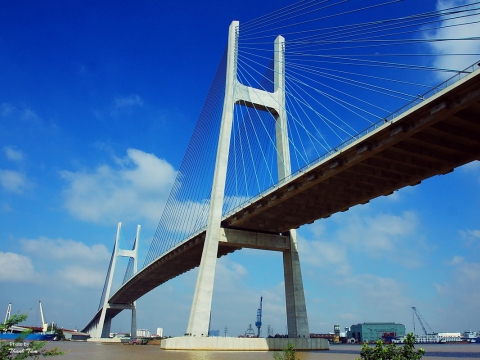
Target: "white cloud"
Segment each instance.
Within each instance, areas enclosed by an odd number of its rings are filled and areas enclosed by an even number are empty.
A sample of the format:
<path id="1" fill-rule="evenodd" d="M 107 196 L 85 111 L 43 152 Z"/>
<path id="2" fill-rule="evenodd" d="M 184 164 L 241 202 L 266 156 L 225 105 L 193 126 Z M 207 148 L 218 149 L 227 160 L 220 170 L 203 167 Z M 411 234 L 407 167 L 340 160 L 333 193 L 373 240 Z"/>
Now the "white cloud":
<path id="1" fill-rule="evenodd" d="M 463 18 L 448 20 L 444 18 L 440 26 L 451 26 L 438 29 L 429 33 L 429 38 L 451 39 L 464 38 L 468 38 L 480 32 L 480 23 L 472 23 L 467 25 L 453 26 L 468 22 L 476 22 L 480 20 L 480 15 L 476 15 Z M 480 49 L 480 42 L 473 40 L 463 40 L 461 41 L 447 41 L 433 42 L 429 44 L 433 53 L 440 54 L 472 54 L 479 53 Z M 462 70 L 473 63 L 478 60 L 478 56 L 473 55 L 471 56 L 439 56 L 434 63 L 436 67 L 448 69 Z M 439 0 L 437 3 L 437 11 L 456 6 L 466 5 L 474 3 L 474 0 Z M 453 74 L 449 75 L 442 74 L 443 77 L 449 77 Z"/>
<path id="2" fill-rule="evenodd" d="M 459 168 L 461 170 L 472 171 L 476 171 L 480 170 L 480 161 L 476 160 L 474 161 L 473 161 L 464 165 Z"/>
<path id="3" fill-rule="evenodd" d="M 454 256 L 451 261 L 450 261 L 446 263 L 448 266 L 452 266 L 457 265 L 464 262 L 464 258 L 460 256 Z"/>
<path id="4" fill-rule="evenodd" d="M 5 212 L 9 212 L 13 211 L 11 207 L 8 203 L 3 203 L 1 207 L 3 209 L 1 210 Z"/>
<path id="5" fill-rule="evenodd" d="M 0 170 L 0 186 L 4 188 L 7 192 L 11 192 L 21 194 L 32 185 L 30 183 L 23 174 L 17 171 L 9 170 Z"/>
<path id="6" fill-rule="evenodd" d="M 37 239 L 19 239 L 20 250 L 28 256 L 10 253 L 0 253 L 0 280 L 8 280 L 13 282 L 30 281 L 36 279 L 56 277 L 55 283 L 50 284 L 52 289 L 71 287 L 94 287 L 98 288 L 102 286 L 106 275 L 106 267 L 111 256 L 110 251 L 102 244 L 86 245 L 85 243 L 68 239 L 51 239 L 42 236 Z"/>
<path id="7" fill-rule="evenodd" d="M 104 283 L 106 274 L 104 268 L 102 272 L 102 270 L 96 270 L 89 267 L 77 265 L 72 265 L 58 271 L 57 276 L 65 280 L 72 285 L 76 286 L 87 287 L 92 287 L 96 288 L 101 287 Z"/>
<path id="8" fill-rule="evenodd" d="M 10 104 L 6 103 L 2 103 L 0 106 L 0 116 L 5 117 L 9 116 L 14 112 L 15 108 Z"/>
<path id="9" fill-rule="evenodd" d="M 299 236 L 298 240 L 299 244 L 299 251 L 301 255 L 301 262 L 307 264 L 317 267 L 335 268 L 335 272 L 340 275 L 347 275 L 351 269 L 347 257 L 345 245 L 334 242 L 312 241 L 308 241 Z"/>
<path id="10" fill-rule="evenodd" d="M 83 263 L 95 262 L 99 262 L 103 264 L 110 258 L 110 251 L 102 244 L 95 244 L 91 246 L 88 246 L 82 242 L 78 242 L 70 239 L 65 240 L 60 238 L 55 240 L 44 237 L 40 237 L 37 239 L 20 239 L 23 251 L 27 253 L 34 254 L 36 258 L 40 258 L 54 260 L 66 260 L 70 261 L 73 259 Z"/>
<path id="11" fill-rule="evenodd" d="M 35 282 L 39 280 L 39 277 L 36 273 L 31 259 L 25 256 L 10 252 L 5 252 L 7 253 L 0 252 L 0 281 L 13 282 Z"/>
<path id="12" fill-rule="evenodd" d="M 455 267 L 455 271 L 457 283 L 474 284 L 480 282 L 480 263 L 470 263 L 466 261 L 463 257 L 459 256 L 454 256 L 452 260 L 447 264 Z M 480 294 L 480 291 L 477 292 Z"/>
<path id="13" fill-rule="evenodd" d="M 3 149 L 5 155 L 7 159 L 13 161 L 18 161 L 16 162 L 23 160 L 24 156 L 22 152 L 18 150 L 13 147 L 7 146 L 6 145 Z"/>
<path id="14" fill-rule="evenodd" d="M 27 108 L 20 110 L 20 119 L 26 122 L 33 123 L 40 123 L 42 122 L 39 116 L 32 110 Z"/>
<path id="15" fill-rule="evenodd" d="M 138 95 L 134 94 L 124 97 L 119 97 L 115 98 L 114 102 L 116 108 L 122 108 L 136 106 L 142 106 L 144 103 L 143 99 Z"/>
<path id="16" fill-rule="evenodd" d="M 461 236 L 465 239 L 465 242 L 467 246 L 471 246 L 480 245 L 480 230 L 466 230 L 464 231 L 460 231 Z"/>
<path id="17" fill-rule="evenodd" d="M 342 242 L 354 247 L 363 249 L 367 252 L 373 255 L 383 255 L 385 250 L 394 250 L 399 246 L 403 238 L 414 233 L 418 224 L 418 220 L 416 214 L 405 210 L 401 215 L 383 214 L 372 216 L 353 214 L 344 221 L 343 227 L 339 230 L 338 235 Z"/>
<path id="18" fill-rule="evenodd" d="M 403 309 L 408 308 L 410 299 L 405 295 L 408 293 L 403 285 L 394 279 L 381 277 L 369 274 L 361 274 L 350 279 L 350 286 L 354 286 L 358 295 L 360 303 L 373 309 L 384 316 L 391 316 L 389 312 L 393 309 Z"/>
<path id="19" fill-rule="evenodd" d="M 32 124 L 41 124 L 42 122 L 41 118 L 32 110 L 26 107 L 18 108 L 12 104 L 6 103 L 2 103 L 0 106 L 0 116 L 5 118 L 10 117 L 14 117 L 18 119 L 22 122 L 26 122 Z"/>
<path id="20" fill-rule="evenodd" d="M 440 284 L 436 282 L 435 287 L 437 292 L 439 301 L 442 301 L 442 305 L 439 309 L 443 324 L 449 324 L 449 328 L 457 329 L 457 331 L 464 331 L 468 329 L 465 324 L 472 326 L 480 321 L 480 316 L 478 312 L 465 311 L 465 309 L 474 309 L 478 304 L 478 300 L 480 297 L 480 287 L 476 285 L 480 282 L 480 263 L 469 262 L 464 258 L 460 256 L 454 256 L 449 263 L 451 271 L 449 272 L 445 271 L 444 278 L 448 280 Z"/>
<path id="21" fill-rule="evenodd" d="M 72 215 L 83 220 L 101 223 L 115 223 L 119 221 L 140 220 L 147 220 L 153 224 L 157 223 L 175 177 L 176 173 L 172 166 L 166 161 L 155 156 L 136 149 L 128 149 L 126 158 L 117 160 L 118 168 L 113 168 L 108 165 L 100 165 L 93 171 L 82 171 L 76 172 L 62 171 L 61 176 L 67 183 L 67 187 L 62 191 L 65 201 L 64 205 Z"/>
<path id="22" fill-rule="evenodd" d="M 284 284 L 283 282 L 264 287 L 259 291 L 246 285 L 255 274 L 248 270 L 242 265 L 232 260 L 228 256 L 218 259 L 217 262 L 212 309 L 212 327 L 222 330 L 227 323 L 229 336 L 236 336 L 244 333 L 249 324 L 254 324 L 256 317 L 256 313 L 259 306 L 260 296 L 263 296 L 263 319 L 262 334 L 266 336 L 267 330 L 267 325 L 271 325 L 275 332 L 284 332 L 286 317 Z"/>

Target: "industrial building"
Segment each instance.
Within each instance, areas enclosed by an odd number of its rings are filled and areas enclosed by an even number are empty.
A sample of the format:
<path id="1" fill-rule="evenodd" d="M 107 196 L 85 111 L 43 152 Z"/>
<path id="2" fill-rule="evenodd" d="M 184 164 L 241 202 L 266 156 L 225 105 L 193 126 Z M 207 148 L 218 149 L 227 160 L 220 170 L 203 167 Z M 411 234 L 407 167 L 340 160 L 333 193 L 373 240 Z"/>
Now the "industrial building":
<path id="1" fill-rule="evenodd" d="M 146 329 L 137 329 L 137 330 L 136 334 L 137 338 L 141 338 L 144 337 L 144 338 L 151 337 L 151 333 L 150 330 Z"/>
<path id="2" fill-rule="evenodd" d="M 350 340 L 352 338 L 359 342 L 374 342 L 379 339 L 386 338 L 401 337 L 405 336 L 405 325 L 401 324 L 397 324 L 393 322 L 364 322 L 364 323 L 350 326 L 350 331 L 348 331 L 347 336 Z"/>

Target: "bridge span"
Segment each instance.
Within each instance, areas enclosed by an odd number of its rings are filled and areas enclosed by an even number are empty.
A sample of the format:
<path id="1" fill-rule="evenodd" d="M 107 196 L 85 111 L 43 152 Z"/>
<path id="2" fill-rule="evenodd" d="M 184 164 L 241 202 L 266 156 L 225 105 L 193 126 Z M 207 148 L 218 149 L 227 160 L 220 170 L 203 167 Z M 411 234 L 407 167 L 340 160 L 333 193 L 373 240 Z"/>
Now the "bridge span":
<path id="1" fill-rule="evenodd" d="M 453 84 L 389 121 L 379 125 L 374 129 L 300 171 L 285 178 L 275 186 L 223 217 L 217 258 L 242 248 L 252 248 L 273 250 L 285 252 L 289 250 L 288 232 L 301 226 L 346 210 L 358 204 L 364 204 L 377 197 L 387 195 L 406 186 L 414 186 L 433 176 L 446 174 L 458 167 L 480 158 L 480 70 L 476 70 Z M 173 278 L 198 266 L 201 260 L 206 231 L 204 229 L 176 246 L 146 266 L 115 292 L 109 300 L 111 304 L 130 304 L 153 289 Z M 112 318 L 125 308 L 113 306 L 107 310 L 107 317 Z M 94 325 L 101 313 L 100 309 L 85 329 Z"/>

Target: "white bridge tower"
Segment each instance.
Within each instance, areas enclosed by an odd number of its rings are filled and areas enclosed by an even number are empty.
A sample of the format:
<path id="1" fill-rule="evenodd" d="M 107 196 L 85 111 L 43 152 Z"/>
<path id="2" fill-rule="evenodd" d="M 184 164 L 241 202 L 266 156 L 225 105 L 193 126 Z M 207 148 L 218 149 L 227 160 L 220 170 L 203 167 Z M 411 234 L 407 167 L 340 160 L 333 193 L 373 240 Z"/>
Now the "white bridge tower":
<path id="1" fill-rule="evenodd" d="M 276 134 L 278 181 L 290 175 L 291 171 L 285 99 L 285 39 L 279 35 L 274 42 L 274 92 L 268 92 L 243 85 L 237 80 L 237 65 L 239 22 L 234 20 L 229 29 L 225 96 L 221 124 L 207 226 L 205 241 L 186 335 L 199 337 L 207 336 L 208 332 L 220 231 L 230 142 L 234 108 L 235 104 L 251 107 L 269 112 L 275 117 L 276 125 Z M 290 248 L 283 252 L 283 256 L 288 334 L 288 338 L 310 338 L 302 278 L 295 230 L 290 230 Z"/>
<path id="2" fill-rule="evenodd" d="M 98 322 L 94 324 L 91 328 L 85 329 L 93 338 L 109 338 L 111 327 L 111 321 L 113 317 L 108 313 L 111 311 L 117 309 L 129 309 L 132 311 L 131 326 L 131 338 L 136 338 L 137 327 L 136 324 L 136 302 L 129 304 L 114 304 L 108 302 L 110 296 L 113 278 L 115 271 L 117 257 L 128 257 L 133 259 L 133 274 L 137 274 L 138 266 L 137 262 L 138 256 L 138 245 L 141 226 L 137 225 L 136 237 L 133 248 L 132 250 L 127 250 L 119 249 L 119 240 L 122 222 L 118 222 L 116 237 L 112 255 L 112 259 L 107 274 L 106 285 L 100 317 Z"/>

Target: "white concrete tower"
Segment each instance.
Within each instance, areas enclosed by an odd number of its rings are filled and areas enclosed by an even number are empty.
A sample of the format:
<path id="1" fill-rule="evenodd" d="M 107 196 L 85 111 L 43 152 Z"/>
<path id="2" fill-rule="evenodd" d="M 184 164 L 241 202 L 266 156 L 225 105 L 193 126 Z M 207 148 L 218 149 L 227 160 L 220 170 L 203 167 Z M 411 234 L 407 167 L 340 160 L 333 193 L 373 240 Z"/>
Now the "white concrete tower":
<path id="1" fill-rule="evenodd" d="M 128 257 L 133 258 L 133 274 L 137 274 L 138 266 L 137 262 L 138 256 L 138 245 L 141 227 L 139 224 L 137 227 L 135 242 L 134 246 L 132 250 L 127 250 L 119 249 L 119 240 L 122 222 L 118 223 L 112 259 L 107 275 L 107 281 L 105 294 L 102 306 L 102 310 L 98 324 L 96 326 L 96 330 L 91 333 L 92 337 L 101 338 L 108 338 L 110 334 L 111 324 L 112 319 L 108 314 L 108 309 L 114 308 L 131 309 L 132 313 L 131 334 L 132 338 L 136 336 L 136 302 L 129 304 L 112 304 L 107 301 L 110 299 L 111 288 L 116 266 L 116 261 L 117 257 Z"/>
<path id="2" fill-rule="evenodd" d="M 273 93 L 268 92 L 243 85 L 237 80 L 237 65 L 239 22 L 235 20 L 229 27 L 225 95 L 213 182 L 205 241 L 191 311 L 187 331 L 187 335 L 200 337 L 208 335 L 208 330 L 212 299 L 220 229 L 229 151 L 235 103 L 267 111 L 274 115 L 276 120 L 276 131 L 278 178 L 282 179 L 291 174 L 286 110 L 285 103 L 285 42 L 283 37 L 278 36 L 274 44 L 274 80 L 275 84 Z M 289 337 L 309 337 L 309 331 L 295 230 L 290 230 L 291 249 L 283 254 L 286 295 L 287 319 Z"/>

